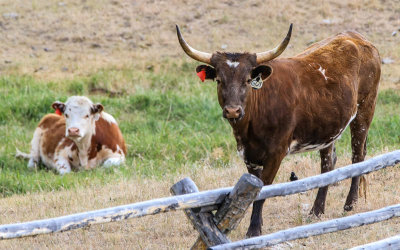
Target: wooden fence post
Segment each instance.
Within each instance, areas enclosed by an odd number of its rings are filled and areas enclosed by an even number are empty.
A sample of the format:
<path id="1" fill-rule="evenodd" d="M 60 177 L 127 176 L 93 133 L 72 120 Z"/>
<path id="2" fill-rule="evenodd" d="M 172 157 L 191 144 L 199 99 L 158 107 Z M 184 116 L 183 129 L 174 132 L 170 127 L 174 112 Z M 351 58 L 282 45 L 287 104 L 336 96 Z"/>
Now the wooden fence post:
<path id="1" fill-rule="evenodd" d="M 242 176 L 234 187 L 232 191 L 225 199 L 220 207 L 217 211 L 214 217 L 214 221 L 217 226 L 222 233 L 226 235 L 236 228 L 239 223 L 243 217 L 250 204 L 255 200 L 263 186 L 263 183 L 260 179 L 253 175 L 247 173 Z M 203 249 L 206 247 L 203 242 L 200 236 L 192 247 L 192 249 Z"/>
<path id="2" fill-rule="evenodd" d="M 221 232 L 215 224 L 213 219 L 214 215 L 210 212 L 201 212 L 200 209 L 185 209 L 184 211 L 186 215 L 200 235 L 200 240 L 201 244 L 196 247 L 192 247 L 192 249 L 207 249 L 207 247 L 221 244 L 230 242 L 226 236 Z M 172 194 L 177 195 L 199 192 L 198 188 L 193 181 L 189 178 L 185 178 L 172 186 L 170 190 Z"/>

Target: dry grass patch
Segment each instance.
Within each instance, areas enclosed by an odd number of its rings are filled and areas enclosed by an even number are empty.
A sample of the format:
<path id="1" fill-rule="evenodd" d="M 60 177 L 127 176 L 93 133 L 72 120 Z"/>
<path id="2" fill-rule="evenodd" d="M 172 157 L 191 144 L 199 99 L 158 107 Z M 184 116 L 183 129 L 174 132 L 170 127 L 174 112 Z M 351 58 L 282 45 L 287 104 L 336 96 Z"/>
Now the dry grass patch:
<path id="1" fill-rule="evenodd" d="M 382 56 L 394 58 L 394 63 L 383 67 L 383 78 L 384 86 L 399 88 L 400 73 L 398 69 L 400 64 L 399 34 L 391 37 L 392 32 L 400 28 L 399 5 L 394 1 L 354 1 L 346 0 L 339 2 L 331 0 L 327 1 L 308 0 L 304 1 L 283 1 L 275 0 L 266 2 L 261 0 L 243 1 L 187 1 L 173 0 L 165 1 L 91 0 L 53 1 L 37 0 L 28 2 L 21 0 L 4 0 L 0 5 L 0 50 L 3 56 L 0 62 L 0 72 L 7 74 L 26 74 L 47 79 L 59 79 L 72 78 L 77 75 L 86 75 L 103 68 L 114 67 L 118 68 L 133 66 L 143 69 L 163 62 L 166 58 L 179 61 L 188 60 L 178 45 L 175 30 L 175 24 L 181 25 L 184 35 L 190 43 L 200 50 L 209 51 L 221 50 L 221 45 L 226 45 L 228 51 L 252 51 L 256 52 L 268 49 L 280 42 L 287 30 L 290 22 L 294 22 L 294 30 L 291 42 L 283 56 L 292 56 L 304 50 L 309 44 L 348 29 L 359 31 L 377 46 Z"/>
<path id="2" fill-rule="evenodd" d="M 0 200 L 1 213 L 0 220 L 1 224 L 48 218 L 58 216 L 147 200 L 162 197 L 169 196 L 169 189 L 172 184 L 189 175 L 201 190 L 205 190 L 223 187 L 232 186 L 246 170 L 238 158 L 234 157 L 232 162 L 228 168 L 211 168 L 206 163 L 212 159 L 204 159 L 204 166 L 184 170 L 177 176 L 166 176 L 162 181 L 135 178 L 129 181 L 124 181 L 103 186 L 93 186 L 88 188 L 56 192 L 34 194 L 22 196 L 14 196 Z M 68 248 L 81 249 L 86 248 L 124 249 L 128 248 L 151 249 L 186 249 L 195 241 L 197 234 L 185 217 L 182 211 L 169 213 L 118 222 L 92 226 L 87 228 L 67 232 L 20 239 L 0 241 L 0 247 L 13 249 L 22 248 Z M 263 233 L 269 233 L 288 228 L 372 210 L 395 204 L 400 203 L 400 197 L 398 188 L 399 166 L 374 173 L 368 176 L 369 183 L 368 198 L 366 202 L 361 198 L 354 212 L 346 213 L 342 210 L 351 181 L 344 181 L 335 186 L 330 187 L 327 199 L 326 214 L 320 219 L 308 215 L 316 195 L 316 189 L 307 193 L 269 199 L 264 207 L 264 220 Z M 378 224 L 296 241 L 279 245 L 279 248 L 340 249 L 367 243 L 395 235 L 400 233 L 398 226 L 399 218 Z M 308 155 L 304 156 L 296 155 L 285 160 L 277 176 L 277 182 L 283 182 L 288 180 L 291 171 L 295 171 L 300 178 L 314 175 L 319 173 L 319 162 L 315 156 Z M 238 240 L 244 237 L 250 218 L 250 212 L 248 212 L 236 231 L 232 232 L 231 239 Z M 349 164 L 349 157 L 340 157 L 337 164 L 341 166 Z"/>

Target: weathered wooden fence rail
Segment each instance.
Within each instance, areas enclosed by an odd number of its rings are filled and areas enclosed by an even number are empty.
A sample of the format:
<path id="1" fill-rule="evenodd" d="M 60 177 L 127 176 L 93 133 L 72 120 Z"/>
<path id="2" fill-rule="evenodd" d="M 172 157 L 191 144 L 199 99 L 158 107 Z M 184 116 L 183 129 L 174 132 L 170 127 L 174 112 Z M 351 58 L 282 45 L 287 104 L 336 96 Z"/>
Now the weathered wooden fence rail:
<path id="1" fill-rule="evenodd" d="M 234 242 L 211 247 L 209 249 L 215 250 L 230 249 L 256 249 L 275 245 L 284 242 L 308 237 L 318 235 L 339 231 L 383 221 L 396 217 L 400 217 L 400 204 L 395 205 L 372 211 L 353 215 L 341 218 L 303 226 L 300 226 L 280 231 L 270 234 Z"/>
<path id="2" fill-rule="evenodd" d="M 395 236 L 388 238 L 375 242 L 364 245 L 359 246 L 349 249 L 352 250 L 372 250 L 391 249 L 400 249 L 400 235 L 396 235 L 398 236 Z"/>
<path id="3" fill-rule="evenodd" d="M 323 187 L 350 178 L 358 176 L 382 169 L 383 168 L 396 165 L 400 162 L 400 150 L 380 155 L 362 162 L 346 166 L 320 175 L 309 177 L 293 182 L 272 185 L 264 187 L 261 191 L 257 199 L 264 199 L 272 197 L 289 195 L 302 192 L 316 188 Z"/>
<path id="4" fill-rule="evenodd" d="M 199 192 L 193 182 L 183 180 L 174 185 L 171 190 L 175 196 L 93 211 L 75 214 L 54 218 L 15 224 L 0 225 L 0 239 L 7 239 L 66 231 L 100 223 L 104 223 L 145 216 L 176 210 L 184 209 L 187 216 L 199 231 L 201 236 L 192 248 L 205 249 L 205 247 L 230 242 L 224 235 L 234 229 L 249 205 L 253 201 L 272 197 L 289 195 L 329 185 L 345 179 L 369 173 L 389 166 L 393 166 L 400 162 L 400 150 L 371 158 L 363 162 L 343 167 L 321 175 L 306 178 L 294 182 L 278 184 L 263 187 L 260 192 L 255 180 L 247 174 L 238 183 L 235 187 L 223 188 L 207 191 Z M 215 215 L 209 212 L 219 209 Z M 180 187 L 175 186 L 179 183 Z"/>

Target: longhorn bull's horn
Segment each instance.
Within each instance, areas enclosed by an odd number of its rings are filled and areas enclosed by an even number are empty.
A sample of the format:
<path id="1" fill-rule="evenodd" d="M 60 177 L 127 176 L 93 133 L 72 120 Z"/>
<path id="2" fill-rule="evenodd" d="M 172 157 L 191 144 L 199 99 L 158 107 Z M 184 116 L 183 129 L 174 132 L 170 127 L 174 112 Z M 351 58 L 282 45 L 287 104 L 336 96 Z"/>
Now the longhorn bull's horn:
<path id="1" fill-rule="evenodd" d="M 203 62 L 207 64 L 211 64 L 211 58 L 212 54 L 210 53 L 202 52 L 195 49 L 190 46 L 189 45 L 184 39 L 182 36 L 178 25 L 176 25 L 178 39 L 181 46 L 185 53 L 192 58 L 198 61 Z"/>
<path id="2" fill-rule="evenodd" d="M 284 40 L 282 41 L 280 45 L 279 45 L 273 49 L 265 52 L 257 53 L 256 54 L 257 58 L 256 62 L 259 64 L 266 62 L 275 58 L 279 56 L 286 48 L 289 42 L 291 37 L 292 29 L 293 24 L 290 24 L 289 30 Z"/>

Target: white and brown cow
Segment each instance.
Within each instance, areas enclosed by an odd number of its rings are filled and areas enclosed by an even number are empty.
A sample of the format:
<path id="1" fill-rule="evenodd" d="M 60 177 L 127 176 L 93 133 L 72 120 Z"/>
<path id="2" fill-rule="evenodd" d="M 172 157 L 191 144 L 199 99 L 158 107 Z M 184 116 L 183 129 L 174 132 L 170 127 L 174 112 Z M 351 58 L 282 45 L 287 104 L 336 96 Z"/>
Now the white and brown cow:
<path id="1" fill-rule="evenodd" d="M 101 164 L 107 167 L 121 164 L 125 161 L 126 149 L 125 143 L 120 130 L 116 121 L 111 115 L 103 111 L 103 106 L 100 104 L 93 104 L 91 100 L 86 97 L 80 96 L 72 96 L 64 103 L 57 101 L 51 104 L 58 114 L 49 114 L 43 117 L 35 131 L 31 143 L 31 148 L 30 155 L 17 151 L 17 156 L 29 159 L 28 167 L 33 168 L 41 161 L 45 166 L 55 169 L 58 173 L 63 174 L 70 172 L 72 170 L 91 169 Z"/>

